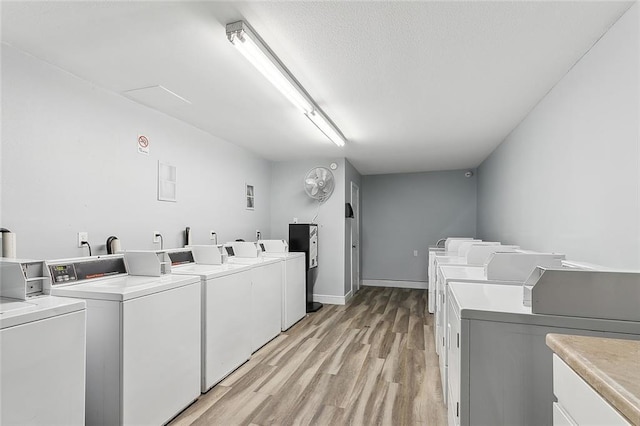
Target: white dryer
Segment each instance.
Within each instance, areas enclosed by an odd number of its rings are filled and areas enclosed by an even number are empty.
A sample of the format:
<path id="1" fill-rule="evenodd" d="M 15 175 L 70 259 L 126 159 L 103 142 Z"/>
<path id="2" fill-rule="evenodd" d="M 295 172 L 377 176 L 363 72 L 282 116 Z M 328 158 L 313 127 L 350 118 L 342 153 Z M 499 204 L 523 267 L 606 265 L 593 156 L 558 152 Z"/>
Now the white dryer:
<path id="1" fill-rule="evenodd" d="M 306 316 L 306 273 L 305 254 L 300 252 L 288 252 L 288 245 L 285 240 L 260 240 L 259 243 L 264 253 L 264 257 L 282 258 L 282 274 L 283 278 L 282 289 L 282 315 L 281 330 L 285 331 Z"/>
<path id="2" fill-rule="evenodd" d="M 167 253 L 171 260 L 173 274 L 197 276 L 201 281 L 202 306 L 201 311 L 202 337 L 201 392 L 204 393 L 249 359 L 252 353 L 251 340 L 252 331 L 250 302 L 251 298 L 251 266 L 225 263 L 217 264 L 203 264 L 195 263 L 191 248 L 182 249 L 168 250 Z M 198 246 L 200 259 L 214 258 L 206 255 L 207 248 L 218 253 L 216 246 Z"/>
<path id="3" fill-rule="evenodd" d="M 178 275 L 148 276 L 129 276 L 123 254 L 49 261 L 48 268 L 52 278 L 50 294 L 87 300 L 87 340 L 86 423 L 92 425 L 152 424 L 157 425 L 166 423 L 200 395 L 200 281 L 197 277 Z M 156 253 L 149 252 L 149 256 L 155 256 L 158 272 L 161 268 Z"/>
<path id="4" fill-rule="evenodd" d="M 7 425 L 21 424 L 40 425 L 60 424 L 69 425 L 84 425 L 85 397 L 85 329 L 86 313 L 84 301 L 42 295 L 43 283 L 48 278 L 44 276 L 44 263 L 35 261 L 1 261 L 0 267 L 0 424 Z"/>
<path id="5" fill-rule="evenodd" d="M 281 331 L 282 301 L 282 284 L 283 280 L 281 258 L 268 258 L 264 257 L 255 242 L 234 242 L 225 246 L 229 256 L 228 263 L 246 265 L 251 266 L 251 275 L 252 281 L 250 306 L 251 314 L 252 342 L 252 352 L 256 351 L 278 335 Z M 239 257 L 241 256 L 253 256 L 251 257 Z"/>

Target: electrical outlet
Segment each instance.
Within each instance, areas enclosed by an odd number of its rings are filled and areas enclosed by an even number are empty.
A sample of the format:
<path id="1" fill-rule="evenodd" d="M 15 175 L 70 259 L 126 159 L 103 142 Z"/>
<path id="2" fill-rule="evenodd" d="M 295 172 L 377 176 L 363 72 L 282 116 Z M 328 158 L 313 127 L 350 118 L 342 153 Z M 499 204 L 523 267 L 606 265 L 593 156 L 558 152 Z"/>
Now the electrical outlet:
<path id="1" fill-rule="evenodd" d="M 160 232 L 158 231 L 154 231 L 153 236 L 153 243 L 160 243 Z"/>
<path id="2" fill-rule="evenodd" d="M 215 231 L 211 230 L 210 233 L 210 240 L 216 240 L 217 238 L 217 233 Z"/>
<path id="3" fill-rule="evenodd" d="M 256 241 L 263 239 L 261 237 L 261 232 L 260 230 L 256 230 Z"/>
<path id="4" fill-rule="evenodd" d="M 88 242 L 88 232 L 79 232 L 77 233 L 78 241 L 78 247 L 83 247 L 83 242 Z"/>
<path id="5" fill-rule="evenodd" d="M 414 250 L 413 253 L 414 257 L 418 257 L 418 250 Z"/>

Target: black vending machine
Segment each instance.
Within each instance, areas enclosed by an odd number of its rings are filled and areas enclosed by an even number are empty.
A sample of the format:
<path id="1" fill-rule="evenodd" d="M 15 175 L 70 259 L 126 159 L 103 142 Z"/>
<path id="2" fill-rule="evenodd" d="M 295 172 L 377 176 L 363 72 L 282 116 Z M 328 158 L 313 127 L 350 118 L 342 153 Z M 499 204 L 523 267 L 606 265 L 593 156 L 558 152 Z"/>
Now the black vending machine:
<path id="1" fill-rule="evenodd" d="M 313 302 L 313 287 L 317 278 L 318 256 L 318 224 L 289 224 L 289 252 L 304 252 L 306 259 L 306 302 L 307 300 L 306 312 L 315 312 L 320 309 L 323 305 L 317 302 Z"/>

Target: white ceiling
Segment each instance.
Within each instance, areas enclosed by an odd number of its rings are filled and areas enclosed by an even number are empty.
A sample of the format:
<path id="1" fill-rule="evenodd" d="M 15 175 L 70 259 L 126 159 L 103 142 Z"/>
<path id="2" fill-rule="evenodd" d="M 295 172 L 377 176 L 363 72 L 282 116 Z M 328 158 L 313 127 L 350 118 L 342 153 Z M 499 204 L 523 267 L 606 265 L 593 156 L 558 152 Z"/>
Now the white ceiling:
<path id="1" fill-rule="evenodd" d="M 94 2 L 2 2 L 2 41 L 116 93 L 159 85 L 191 102 L 161 102 L 158 109 L 226 140 L 245 147 L 270 160 L 278 161 L 319 156 L 346 156 L 362 174 L 409 172 L 470 168 L 477 167 L 569 69 L 628 8 L 632 2 L 503 1 L 441 2 L 326 2 Z M 225 24 L 242 18 L 249 22 L 347 137 L 347 147 L 338 149 L 236 52 L 225 37 Z"/>

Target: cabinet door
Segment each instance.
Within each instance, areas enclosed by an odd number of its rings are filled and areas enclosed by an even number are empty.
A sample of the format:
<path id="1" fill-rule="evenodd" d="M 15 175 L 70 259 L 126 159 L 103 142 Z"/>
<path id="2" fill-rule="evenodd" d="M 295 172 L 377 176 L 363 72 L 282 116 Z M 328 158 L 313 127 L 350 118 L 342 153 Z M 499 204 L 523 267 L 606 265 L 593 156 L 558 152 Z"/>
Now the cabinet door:
<path id="1" fill-rule="evenodd" d="M 553 402 L 553 426 L 578 426 L 575 422 L 566 411 L 562 408 L 560 404 Z"/>
<path id="2" fill-rule="evenodd" d="M 558 403 L 568 415 L 569 418 L 574 419 L 577 424 L 605 425 L 612 426 L 618 425 L 626 426 L 630 424 L 620 413 L 601 397 L 598 393 L 561 359 L 555 354 L 553 354 L 553 385 L 554 393 L 558 399 Z"/>

